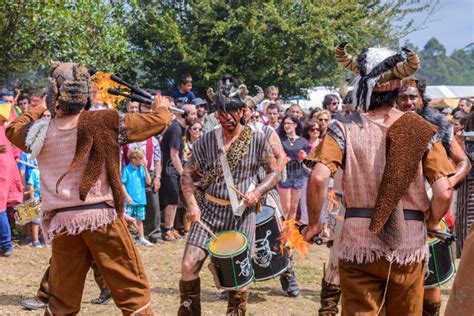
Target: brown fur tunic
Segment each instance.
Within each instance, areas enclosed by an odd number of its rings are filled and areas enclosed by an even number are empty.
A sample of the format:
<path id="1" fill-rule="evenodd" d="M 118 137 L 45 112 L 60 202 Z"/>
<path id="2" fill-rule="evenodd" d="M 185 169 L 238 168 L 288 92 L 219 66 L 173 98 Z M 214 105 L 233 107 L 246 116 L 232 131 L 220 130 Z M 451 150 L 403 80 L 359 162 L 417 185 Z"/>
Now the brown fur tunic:
<path id="1" fill-rule="evenodd" d="M 369 228 L 372 233 L 379 234 L 385 229 L 389 229 L 392 232 L 387 237 L 391 239 L 398 239 L 393 235 L 403 230 L 396 228 L 399 217 L 403 220 L 403 213 L 396 215 L 394 211 L 416 176 L 419 165 L 428 146 L 436 132 L 437 128 L 415 113 L 406 113 L 391 126 L 387 132 L 386 149 L 386 162 L 374 210 Z"/>

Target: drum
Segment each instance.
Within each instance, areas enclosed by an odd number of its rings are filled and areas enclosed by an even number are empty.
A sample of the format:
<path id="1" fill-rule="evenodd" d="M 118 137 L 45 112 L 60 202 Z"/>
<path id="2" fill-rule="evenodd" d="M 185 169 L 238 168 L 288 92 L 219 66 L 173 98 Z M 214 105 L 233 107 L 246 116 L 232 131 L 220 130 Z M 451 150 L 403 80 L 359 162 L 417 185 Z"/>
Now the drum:
<path id="1" fill-rule="evenodd" d="M 252 259 L 252 265 L 255 272 L 255 281 L 263 281 L 277 276 L 286 271 L 290 263 L 289 258 L 282 253 L 280 247 L 280 235 L 281 230 L 277 216 L 274 208 L 269 206 L 262 206 L 262 210 L 256 215 L 255 253 Z"/>
<path id="2" fill-rule="evenodd" d="M 448 238 L 444 241 L 439 239 L 440 238 L 428 237 L 429 247 L 429 258 L 428 269 L 425 273 L 425 288 L 435 288 L 446 283 L 454 276 L 455 272 L 454 257 L 451 244 L 452 244 L 452 238 Z M 443 219 L 440 224 L 444 233 L 448 233 L 448 229 L 446 224 Z"/>
<path id="3" fill-rule="evenodd" d="M 30 199 L 21 204 L 14 207 L 15 211 L 15 221 L 21 225 L 23 225 L 41 217 L 41 201 L 38 199 Z"/>
<path id="4" fill-rule="evenodd" d="M 252 269 L 250 253 L 248 241 L 246 235 L 238 231 L 227 231 L 218 233 L 216 237 L 212 237 L 207 243 L 206 247 L 210 255 L 213 269 L 218 280 L 218 287 L 228 290 L 236 290 L 249 284 L 254 280 L 254 270 Z"/>

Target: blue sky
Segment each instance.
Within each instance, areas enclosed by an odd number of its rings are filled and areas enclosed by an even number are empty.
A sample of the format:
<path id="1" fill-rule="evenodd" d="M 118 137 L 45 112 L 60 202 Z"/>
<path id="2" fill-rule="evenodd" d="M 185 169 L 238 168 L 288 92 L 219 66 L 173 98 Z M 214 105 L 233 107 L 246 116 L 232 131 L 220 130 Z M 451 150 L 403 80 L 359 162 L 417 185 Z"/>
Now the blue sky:
<path id="1" fill-rule="evenodd" d="M 429 18 L 429 22 L 424 29 L 410 34 L 401 40 L 402 44 L 407 39 L 421 49 L 431 37 L 436 37 L 446 48 L 448 55 L 456 48 L 462 48 L 470 43 L 474 42 L 474 0 L 443 0 L 440 4 L 440 8 Z M 427 14 L 425 13 L 420 13 L 412 16 L 416 20 L 422 18 L 418 21 L 423 21 Z"/>

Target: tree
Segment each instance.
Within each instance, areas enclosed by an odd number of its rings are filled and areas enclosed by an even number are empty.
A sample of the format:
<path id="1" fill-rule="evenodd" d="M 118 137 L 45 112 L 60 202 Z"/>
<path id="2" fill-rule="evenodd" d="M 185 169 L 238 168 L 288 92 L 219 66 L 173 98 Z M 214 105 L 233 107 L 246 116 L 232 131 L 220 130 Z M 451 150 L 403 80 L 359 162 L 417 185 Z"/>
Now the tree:
<path id="1" fill-rule="evenodd" d="M 470 44 L 463 49 L 455 49 L 450 56 L 447 56 L 445 47 L 435 38 L 431 38 L 425 45 L 423 49 L 419 53 L 421 64 L 421 68 L 417 73 L 417 77 L 428 79 L 427 80 L 429 85 L 472 85 L 474 81 L 474 44 Z"/>
<path id="2" fill-rule="evenodd" d="M 134 67 L 127 75 L 149 87 L 172 89 L 179 75 L 188 72 L 192 74 L 199 93 L 209 86 L 213 86 L 218 77 L 227 71 L 242 79 L 250 87 L 256 84 L 264 86 L 277 85 L 283 95 L 300 95 L 305 89 L 319 85 L 336 85 L 340 78 L 347 75 L 343 69 L 337 66 L 334 56 L 334 45 L 342 41 L 349 41 L 353 53 L 358 53 L 361 48 L 378 44 L 396 43 L 397 33 L 392 29 L 390 20 L 403 18 L 408 13 L 425 8 L 430 5 L 411 5 L 412 0 L 382 1 L 373 0 L 345 1 L 321 0 L 317 2 L 308 0 L 292 1 L 238 1 L 211 0 L 193 1 L 154 0 L 142 1 L 137 0 L 127 2 L 130 16 L 128 20 L 129 38 L 137 54 Z M 409 24 L 395 31 L 408 30 L 413 26 Z"/>
<path id="3" fill-rule="evenodd" d="M 0 73 L 13 75 L 17 77 L 26 72 L 31 76 L 35 77 L 39 72 L 44 79 L 44 71 L 51 60 L 80 62 L 104 70 L 114 70 L 121 69 L 127 66 L 131 57 L 131 48 L 126 38 L 126 29 L 118 23 L 124 13 L 123 6 L 119 3 L 103 0 L 50 1 L 32 0 L 4 0 L 0 5 L 0 67 Z"/>

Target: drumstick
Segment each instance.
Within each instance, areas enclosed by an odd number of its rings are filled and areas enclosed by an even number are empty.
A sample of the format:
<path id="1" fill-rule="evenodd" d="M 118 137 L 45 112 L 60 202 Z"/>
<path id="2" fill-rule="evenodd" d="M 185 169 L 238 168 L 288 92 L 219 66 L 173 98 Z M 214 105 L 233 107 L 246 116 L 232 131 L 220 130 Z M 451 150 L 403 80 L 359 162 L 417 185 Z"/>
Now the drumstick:
<path id="1" fill-rule="evenodd" d="M 215 238 L 217 238 L 217 236 L 200 220 L 196 221 L 211 235 Z"/>
<path id="2" fill-rule="evenodd" d="M 241 198 L 245 199 L 246 197 L 247 196 L 236 188 L 237 187 L 231 186 L 231 190 L 232 189 L 239 195 L 240 195 Z"/>

